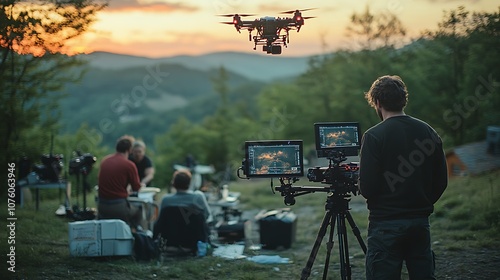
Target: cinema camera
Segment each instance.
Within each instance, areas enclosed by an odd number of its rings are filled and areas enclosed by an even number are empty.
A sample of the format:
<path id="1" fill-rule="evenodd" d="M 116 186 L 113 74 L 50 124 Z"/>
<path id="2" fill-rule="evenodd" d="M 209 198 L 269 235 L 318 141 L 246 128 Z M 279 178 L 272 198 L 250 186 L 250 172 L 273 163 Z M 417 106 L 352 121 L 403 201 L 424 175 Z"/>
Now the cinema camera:
<path id="1" fill-rule="evenodd" d="M 286 205 L 294 205 L 297 196 L 318 192 L 327 192 L 327 198 L 325 204 L 325 214 L 306 265 L 302 270 L 301 279 L 307 279 L 310 275 L 319 247 L 329 227 L 330 231 L 323 274 L 323 279 L 327 278 L 330 256 L 334 244 L 333 239 L 335 226 L 337 226 L 337 232 L 340 262 L 341 279 L 351 279 L 351 272 L 346 225 L 350 225 L 360 246 L 365 254 L 367 249 L 361 237 L 360 232 L 349 212 L 350 191 L 355 196 L 358 192 L 359 165 L 355 162 L 341 164 L 350 156 L 357 156 L 360 148 L 360 130 L 358 122 L 337 122 L 327 123 L 314 123 L 316 149 L 318 158 L 326 158 L 330 161 L 328 167 L 308 168 L 307 175 L 308 180 L 329 185 L 325 187 L 303 186 L 292 186 L 293 183 L 297 182 L 299 177 L 304 175 L 303 158 L 303 145 L 302 140 L 252 141 L 245 142 L 245 158 L 237 172 L 238 178 L 247 179 L 255 177 L 278 177 L 282 185 L 274 189 L 280 192 Z M 247 176 L 242 178 L 240 171 Z M 271 187 L 274 191 L 271 179 Z"/>
<path id="2" fill-rule="evenodd" d="M 90 172 L 93 165 L 96 161 L 96 157 L 89 153 L 81 154 L 81 152 L 80 151 L 76 151 L 77 157 L 72 158 L 69 163 L 69 173 L 70 175 L 79 174 L 88 175 Z"/>

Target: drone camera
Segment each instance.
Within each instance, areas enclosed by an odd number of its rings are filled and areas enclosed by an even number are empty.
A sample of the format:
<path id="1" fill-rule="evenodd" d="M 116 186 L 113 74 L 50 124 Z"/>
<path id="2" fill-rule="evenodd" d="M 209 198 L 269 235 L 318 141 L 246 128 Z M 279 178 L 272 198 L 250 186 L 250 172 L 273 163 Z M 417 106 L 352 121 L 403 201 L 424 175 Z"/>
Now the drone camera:
<path id="1" fill-rule="evenodd" d="M 282 53 L 282 49 L 281 45 L 264 45 L 263 47 L 263 51 L 267 52 L 269 54 L 280 54 Z"/>
<path id="2" fill-rule="evenodd" d="M 272 54 L 281 54 L 282 52 L 282 46 L 280 45 L 275 45 L 273 46 L 272 47 Z"/>

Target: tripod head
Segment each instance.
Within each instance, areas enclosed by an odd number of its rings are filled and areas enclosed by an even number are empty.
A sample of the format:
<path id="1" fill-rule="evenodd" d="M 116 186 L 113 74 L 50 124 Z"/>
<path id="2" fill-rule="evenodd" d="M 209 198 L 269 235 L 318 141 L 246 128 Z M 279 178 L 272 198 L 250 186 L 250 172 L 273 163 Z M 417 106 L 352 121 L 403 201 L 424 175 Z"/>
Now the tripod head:
<path id="1" fill-rule="evenodd" d="M 357 196 L 358 192 L 358 183 L 359 165 L 356 163 L 340 164 L 347 159 L 342 152 L 332 151 L 329 157 L 329 167 L 317 167 L 309 169 L 307 175 L 309 181 L 322 183 L 323 184 L 328 184 L 328 187 L 293 186 L 293 183 L 297 182 L 300 179 L 293 177 L 283 177 L 279 178 L 281 185 L 275 188 L 276 191 L 279 191 L 284 198 L 284 202 L 286 206 L 294 205 L 296 196 L 317 192 L 324 192 L 333 194 L 333 197 L 346 198 L 349 192 Z"/>

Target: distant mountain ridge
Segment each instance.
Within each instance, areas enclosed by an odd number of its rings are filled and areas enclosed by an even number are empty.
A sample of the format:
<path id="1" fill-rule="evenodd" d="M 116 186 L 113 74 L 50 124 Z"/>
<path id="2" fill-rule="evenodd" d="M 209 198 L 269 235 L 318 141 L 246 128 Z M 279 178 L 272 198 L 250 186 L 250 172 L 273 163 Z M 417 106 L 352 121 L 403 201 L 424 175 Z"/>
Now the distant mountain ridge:
<path id="1" fill-rule="evenodd" d="M 157 58 L 152 58 L 103 52 L 95 52 L 85 55 L 80 55 L 85 61 L 86 59 L 91 67 L 114 70 L 158 64 L 166 63 L 171 64 L 177 64 L 191 69 L 205 71 L 222 66 L 228 70 L 241 75 L 249 79 L 266 82 L 297 76 L 303 73 L 307 70 L 310 57 L 290 57 L 253 54 L 234 52 L 219 52 L 193 56 L 187 55 L 181 55 L 169 57 Z"/>
<path id="2" fill-rule="evenodd" d="M 60 100 L 61 116 L 61 131 L 71 133 L 76 131 L 84 123 L 101 132 L 103 143 L 112 146 L 117 137 L 126 134 L 139 136 L 149 144 L 153 143 L 154 136 L 163 133 L 181 117 L 196 123 L 213 114 L 219 106 L 219 97 L 214 88 L 213 80 L 218 74 L 218 70 L 211 68 L 204 70 L 195 69 L 176 63 L 166 62 L 159 59 L 153 59 L 104 53 L 97 53 L 83 56 L 89 63 L 83 66 L 85 73 L 80 81 L 76 83 L 68 83 L 65 88 L 67 96 Z M 268 82 L 251 79 L 245 76 L 226 69 L 226 83 L 229 89 L 228 100 L 232 106 L 242 106 L 244 111 L 253 112 L 256 104 L 255 97 Z M 102 127 L 103 123 L 112 124 L 110 129 Z"/>

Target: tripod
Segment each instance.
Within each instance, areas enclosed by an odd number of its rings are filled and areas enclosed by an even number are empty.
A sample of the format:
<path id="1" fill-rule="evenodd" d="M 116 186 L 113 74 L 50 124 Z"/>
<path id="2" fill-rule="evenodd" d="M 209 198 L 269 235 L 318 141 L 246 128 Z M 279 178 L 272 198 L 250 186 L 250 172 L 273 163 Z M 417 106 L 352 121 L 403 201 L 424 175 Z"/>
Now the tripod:
<path id="1" fill-rule="evenodd" d="M 341 279 L 351 279 L 351 269 L 349 259 L 347 233 L 345 220 L 347 220 L 363 251 L 366 254 L 367 249 L 360 235 L 360 232 L 348 210 L 349 195 L 335 192 L 329 192 L 326 201 L 325 208 L 326 212 L 324 217 L 316 239 L 305 268 L 302 270 L 301 279 L 307 279 L 311 273 L 311 269 L 322 241 L 326 233 L 328 225 L 330 225 L 330 229 L 329 238 L 327 244 L 327 252 L 323 274 L 323 279 L 327 278 L 329 264 L 331 253 L 334 243 L 333 237 L 334 233 L 335 225 L 337 223 L 338 246 L 339 246 L 340 265 Z"/>
<path id="2" fill-rule="evenodd" d="M 353 219 L 349 211 L 350 191 L 356 193 L 357 188 L 355 176 L 356 168 L 350 168 L 354 165 L 342 165 L 341 167 L 339 163 L 347 159 L 340 153 L 334 153 L 329 159 L 330 161 L 328 169 L 321 168 L 309 169 L 307 176 L 311 182 L 312 181 L 331 184 L 328 188 L 315 187 L 293 187 L 291 182 L 296 182 L 298 178 L 280 178 L 281 186 L 276 188 L 284 197 L 284 201 L 286 205 L 291 205 L 295 204 L 295 197 L 306 194 L 316 192 L 328 192 L 325 208 L 326 212 L 306 265 L 302 271 L 301 280 L 307 279 L 310 275 L 311 269 L 322 241 L 326 233 L 328 225 L 330 227 L 329 238 L 327 244 L 327 252 L 323 275 L 323 279 L 326 279 L 328 270 L 331 253 L 334 243 L 333 239 L 335 226 L 337 223 L 337 231 L 340 261 L 341 279 L 346 280 L 351 280 L 351 268 L 349 260 L 347 232 L 346 227 L 346 219 L 356 237 L 358 242 L 365 254 L 367 249 L 360 235 L 360 232 Z M 288 183 L 284 182 L 288 179 Z"/>

